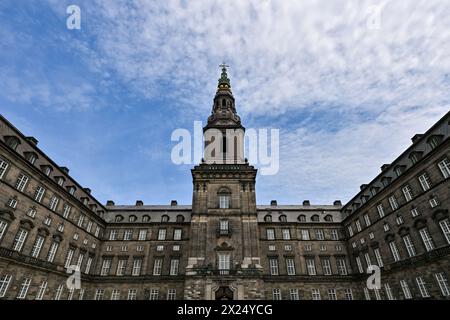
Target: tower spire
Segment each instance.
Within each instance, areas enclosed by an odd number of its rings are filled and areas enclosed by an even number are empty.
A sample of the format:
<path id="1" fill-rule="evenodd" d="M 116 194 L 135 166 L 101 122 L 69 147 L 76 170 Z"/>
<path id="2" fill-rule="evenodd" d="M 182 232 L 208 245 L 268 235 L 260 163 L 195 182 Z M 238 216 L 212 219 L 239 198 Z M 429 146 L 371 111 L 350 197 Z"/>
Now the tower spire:
<path id="1" fill-rule="evenodd" d="M 218 66 L 222 68 L 221 76 L 218 81 L 218 86 L 217 91 L 224 90 L 232 92 L 231 91 L 230 79 L 228 77 L 227 73 L 227 69 L 229 66 L 224 63 L 223 63 Z"/>

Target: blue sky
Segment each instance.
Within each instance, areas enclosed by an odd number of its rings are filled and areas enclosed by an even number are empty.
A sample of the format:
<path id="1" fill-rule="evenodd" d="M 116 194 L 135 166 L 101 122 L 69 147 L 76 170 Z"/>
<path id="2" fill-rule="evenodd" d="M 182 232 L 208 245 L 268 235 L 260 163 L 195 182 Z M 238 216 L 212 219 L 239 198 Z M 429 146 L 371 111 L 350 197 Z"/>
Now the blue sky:
<path id="1" fill-rule="evenodd" d="M 132 204 L 139 198 L 148 204 L 166 204 L 173 198 L 184 204 L 190 204 L 192 193 L 190 165 L 175 166 L 170 159 L 172 131 L 177 128 L 193 129 L 193 121 L 207 121 L 220 72 L 218 65 L 224 60 L 231 66 L 229 71 L 239 113 L 246 128 L 280 128 L 280 172 L 273 176 L 259 176 L 257 180 L 257 202 L 264 205 L 273 199 L 285 204 L 297 204 L 308 198 L 313 203 L 329 204 L 336 199 L 347 201 L 366 183 L 378 174 L 380 165 L 390 162 L 408 146 L 413 135 L 426 130 L 450 109 L 450 19 L 450 3 L 439 1 L 304 1 L 184 1 L 18 1 L 2 0 L 0 6 L 0 112 L 25 134 L 35 136 L 42 150 L 59 164 L 70 168 L 71 175 L 82 185 L 90 188 L 101 202 L 112 199 L 121 204 Z M 66 25 L 66 9 L 72 3 L 81 8 L 81 30 L 67 30 Z"/>

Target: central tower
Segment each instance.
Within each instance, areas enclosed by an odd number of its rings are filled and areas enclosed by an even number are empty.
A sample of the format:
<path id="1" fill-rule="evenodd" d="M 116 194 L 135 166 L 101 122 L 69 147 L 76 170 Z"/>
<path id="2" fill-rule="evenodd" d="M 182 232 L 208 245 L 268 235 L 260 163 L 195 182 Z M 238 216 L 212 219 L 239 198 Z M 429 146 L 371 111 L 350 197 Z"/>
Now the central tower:
<path id="1" fill-rule="evenodd" d="M 185 286 L 185 298 L 215 299 L 227 293 L 235 299 L 257 299 L 259 296 L 248 296 L 246 288 L 254 288 L 260 280 L 260 259 L 258 243 L 259 235 L 257 220 L 255 185 L 257 171 L 253 166 L 249 165 L 244 157 L 244 128 L 237 114 L 226 65 L 221 65 L 222 71 L 213 103 L 212 112 L 203 130 L 205 143 L 203 162 L 191 169 L 193 180 L 193 194 L 189 258 L 186 274 L 192 276 Z M 245 279 L 238 276 L 245 273 Z M 252 277 L 255 279 L 249 282 Z"/>

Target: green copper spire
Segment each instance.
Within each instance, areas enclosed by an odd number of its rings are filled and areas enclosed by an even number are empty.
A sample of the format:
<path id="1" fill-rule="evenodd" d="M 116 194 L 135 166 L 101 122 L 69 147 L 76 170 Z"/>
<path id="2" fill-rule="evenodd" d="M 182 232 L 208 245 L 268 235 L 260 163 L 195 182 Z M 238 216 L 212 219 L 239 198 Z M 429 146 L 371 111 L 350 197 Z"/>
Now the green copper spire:
<path id="1" fill-rule="evenodd" d="M 218 91 L 220 90 L 224 90 L 231 91 L 230 79 L 228 78 L 227 71 L 227 67 L 230 67 L 224 63 L 218 66 L 222 68 L 222 71 L 220 79 L 219 77 L 218 84 Z"/>

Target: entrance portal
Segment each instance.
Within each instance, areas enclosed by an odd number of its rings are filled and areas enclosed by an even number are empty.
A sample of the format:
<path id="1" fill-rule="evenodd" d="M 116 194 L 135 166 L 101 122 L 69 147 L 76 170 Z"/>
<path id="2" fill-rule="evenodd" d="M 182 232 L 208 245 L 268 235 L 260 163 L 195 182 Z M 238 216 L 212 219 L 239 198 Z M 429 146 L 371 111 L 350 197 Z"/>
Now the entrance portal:
<path id="1" fill-rule="evenodd" d="M 228 287 L 219 287 L 219 288 L 215 293 L 215 299 L 218 300 L 233 300 L 233 291 Z"/>

